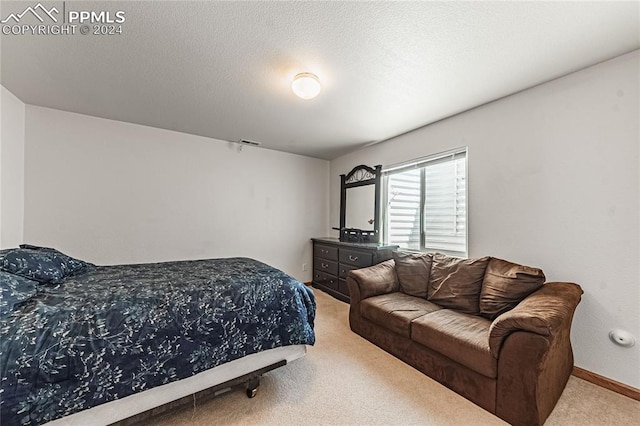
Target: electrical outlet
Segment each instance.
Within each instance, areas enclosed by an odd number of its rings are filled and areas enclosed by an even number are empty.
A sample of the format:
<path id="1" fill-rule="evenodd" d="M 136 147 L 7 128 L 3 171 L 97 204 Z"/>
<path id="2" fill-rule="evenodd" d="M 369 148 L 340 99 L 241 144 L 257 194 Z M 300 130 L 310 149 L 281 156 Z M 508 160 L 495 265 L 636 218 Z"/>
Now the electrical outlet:
<path id="1" fill-rule="evenodd" d="M 302 271 L 308 271 L 308 265 L 307 263 L 303 263 L 302 266 Z"/>

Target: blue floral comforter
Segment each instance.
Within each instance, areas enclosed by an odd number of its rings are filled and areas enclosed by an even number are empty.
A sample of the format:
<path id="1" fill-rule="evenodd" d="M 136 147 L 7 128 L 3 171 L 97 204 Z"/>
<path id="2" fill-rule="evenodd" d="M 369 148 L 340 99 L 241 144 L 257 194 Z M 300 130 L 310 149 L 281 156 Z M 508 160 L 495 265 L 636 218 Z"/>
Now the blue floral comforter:
<path id="1" fill-rule="evenodd" d="M 163 384 L 191 376 L 205 370 L 246 355 L 282 346 L 314 343 L 315 301 L 311 290 L 283 272 L 260 262 L 245 257 L 150 264 L 93 267 L 79 275 L 68 277 L 58 284 L 39 285 L 36 293 L 0 316 L 0 375 L 1 379 L 0 408 L 2 426 L 38 424 Z"/>

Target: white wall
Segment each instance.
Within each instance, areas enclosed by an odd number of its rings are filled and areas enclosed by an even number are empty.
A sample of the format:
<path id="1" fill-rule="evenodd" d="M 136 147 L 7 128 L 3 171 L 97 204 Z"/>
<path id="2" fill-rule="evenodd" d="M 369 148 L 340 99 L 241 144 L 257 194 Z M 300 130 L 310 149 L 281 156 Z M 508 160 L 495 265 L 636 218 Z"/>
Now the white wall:
<path id="1" fill-rule="evenodd" d="M 640 339 L 640 255 L 639 96 L 640 55 L 637 51 L 489 104 L 331 161 L 331 226 L 339 226 L 339 175 L 359 164 L 388 165 L 468 145 L 469 233 L 469 253 L 471 257 L 491 255 L 543 268 L 549 281 L 571 281 L 579 283 L 585 292 L 574 319 L 572 336 L 576 365 L 634 387 L 640 387 L 640 341 L 631 349 L 620 348 L 608 341 L 608 332 L 613 328 L 627 329 Z"/>
<path id="2" fill-rule="evenodd" d="M 23 234 L 24 203 L 25 131 L 25 104 L 5 88 L 0 85 L 0 248 L 6 248 L 15 247 L 23 242 Z"/>
<path id="3" fill-rule="evenodd" d="M 311 281 L 311 237 L 322 236 L 328 225 L 328 161 L 252 147 L 238 151 L 237 145 L 213 139 L 27 105 L 26 110 L 25 242 L 58 247 L 63 251 L 98 264 L 113 264 L 216 257 L 247 256 L 269 263 L 304 281 Z M 302 272 L 301 263 L 309 263 L 309 271 Z"/>

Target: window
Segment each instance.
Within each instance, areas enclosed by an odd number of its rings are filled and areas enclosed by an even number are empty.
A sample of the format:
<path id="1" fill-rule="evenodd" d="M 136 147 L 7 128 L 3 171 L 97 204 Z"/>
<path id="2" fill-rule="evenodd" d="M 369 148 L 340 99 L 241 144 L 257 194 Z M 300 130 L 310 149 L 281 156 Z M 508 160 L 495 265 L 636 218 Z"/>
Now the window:
<path id="1" fill-rule="evenodd" d="M 398 245 L 402 248 L 425 251 L 434 251 L 466 257 L 467 253 L 467 233 L 466 218 L 467 214 L 466 193 L 466 149 L 458 150 L 386 168 L 383 172 L 384 200 L 384 236 L 387 243 Z"/>

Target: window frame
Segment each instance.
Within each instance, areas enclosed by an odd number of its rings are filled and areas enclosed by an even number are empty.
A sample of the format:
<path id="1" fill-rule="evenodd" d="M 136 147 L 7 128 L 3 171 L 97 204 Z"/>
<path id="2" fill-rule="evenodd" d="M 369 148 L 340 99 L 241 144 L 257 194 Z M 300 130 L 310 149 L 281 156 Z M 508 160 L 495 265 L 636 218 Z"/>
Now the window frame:
<path id="1" fill-rule="evenodd" d="M 468 190 L 469 186 L 468 170 L 469 156 L 468 147 L 465 146 L 436 154 L 388 166 L 382 169 L 382 180 L 383 190 L 381 191 L 382 201 L 380 204 L 381 208 L 382 228 L 382 237 L 385 244 L 392 244 L 389 240 L 389 216 L 388 212 L 389 200 L 389 181 L 388 177 L 393 174 L 400 173 L 415 169 L 420 169 L 420 204 L 419 208 L 420 226 L 420 249 L 401 247 L 399 248 L 404 251 L 425 252 L 436 252 L 459 257 L 468 257 L 469 237 L 469 194 Z M 459 251 L 428 248 L 426 245 L 426 232 L 425 228 L 426 224 L 425 210 L 427 205 L 426 194 L 425 176 L 427 167 L 443 161 L 453 161 L 461 156 L 464 156 L 464 181 L 465 205 L 464 218 L 465 222 L 464 235 L 464 251 Z"/>

